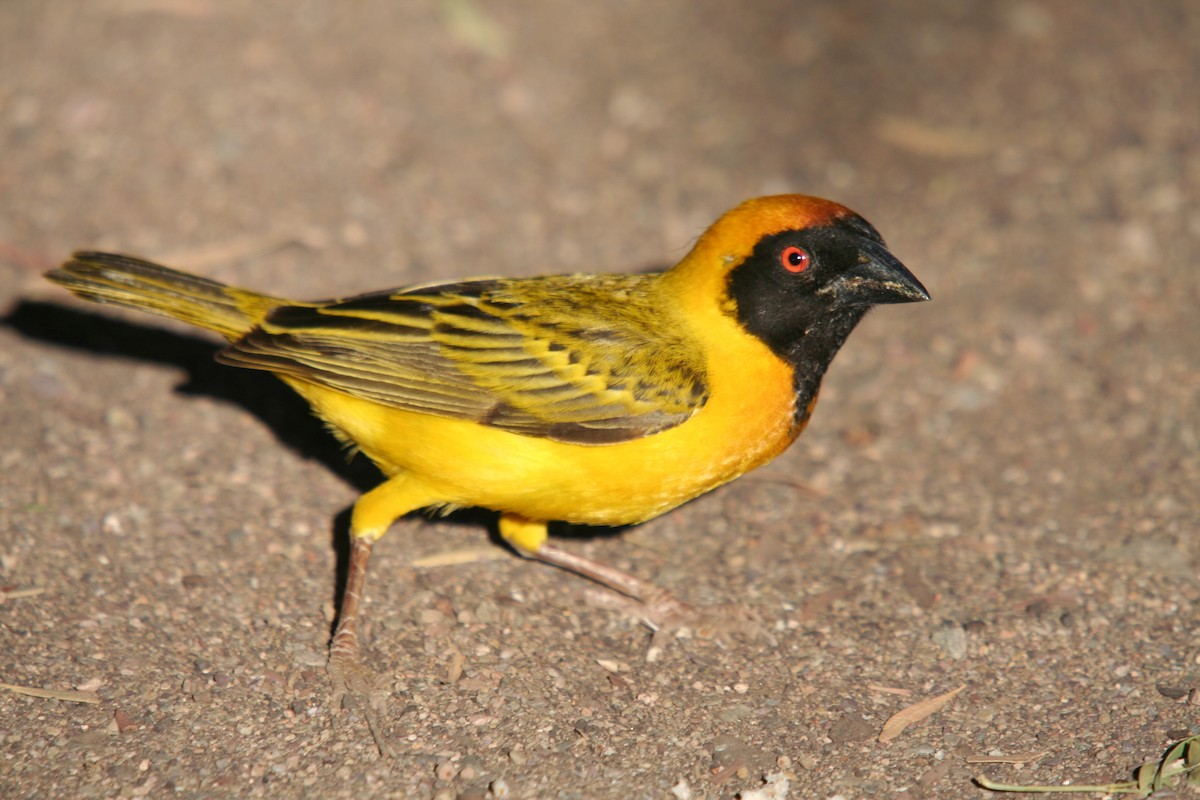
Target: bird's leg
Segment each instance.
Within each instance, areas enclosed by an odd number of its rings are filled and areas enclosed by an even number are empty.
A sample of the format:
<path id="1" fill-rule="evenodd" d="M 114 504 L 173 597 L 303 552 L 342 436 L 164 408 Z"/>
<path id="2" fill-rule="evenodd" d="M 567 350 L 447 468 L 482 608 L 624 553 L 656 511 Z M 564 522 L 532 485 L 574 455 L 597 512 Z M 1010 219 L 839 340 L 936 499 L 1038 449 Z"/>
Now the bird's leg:
<path id="1" fill-rule="evenodd" d="M 358 631 L 358 614 L 372 548 L 373 540 L 363 537 L 352 537 L 347 575 L 338 622 L 331 644 L 327 669 L 333 688 L 331 704 L 335 709 L 344 704 L 347 709 L 360 711 L 365 717 L 381 756 L 389 756 L 390 752 L 380 726 L 376 712 L 382 697 L 375 677 L 362 662 Z"/>
<path id="2" fill-rule="evenodd" d="M 647 660 L 655 660 L 667 635 L 685 628 L 710 629 L 719 632 L 754 622 L 740 607 L 698 609 L 679 600 L 666 590 L 621 570 L 567 551 L 546 543 L 546 524 L 503 513 L 500 519 L 501 536 L 522 555 L 573 572 L 596 582 L 633 601 L 611 600 L 603 601 L 604 605 L 631 611 L 654 631 L 654 637 L 647 655 Z"/>
<path id="3" fill-rule="evenodd" d="M 549 544 L 544 544 L 536 551 L 522 554 L 586 577 L 612 590 L 641 603 L 647 611 L 647 622 L 658 623 L 651 627 L 669 626 L 674 617 L 690 613 L 693 609 L 662 588 L 616 568 L 578 555 Z"/>
<path id="4" fill-rule="evenodd" d="M 377 713 L 381 708 L 387 693 L 362 661 L 358 630 L 359 609 L 364 590 L 368 565 L 373 545 L 400 516 L 431 503 L 433 499 L 407 474 L 399 474 L 360 497 L 353 509 L 350 526 L 351 548 L 338 622 L 331 644 L 327 669 L 333 689 L 331 705 L 361 712 L 367 721 L 380 755 L 390 756 L 390 750 L 384 737 Z"/>

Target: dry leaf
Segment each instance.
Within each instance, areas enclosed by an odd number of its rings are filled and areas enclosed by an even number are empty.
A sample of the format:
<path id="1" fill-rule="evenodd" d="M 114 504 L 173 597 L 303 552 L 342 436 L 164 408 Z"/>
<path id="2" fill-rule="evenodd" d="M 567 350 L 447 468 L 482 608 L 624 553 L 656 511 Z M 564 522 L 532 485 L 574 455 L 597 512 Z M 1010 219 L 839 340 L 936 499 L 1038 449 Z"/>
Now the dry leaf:
<path id="1" fill-rule="evenodd" d="M 446 27 L 452 36 L 461 44 L 478 53 L 495 58 L 505 57 L 509 50 L 509 38 L 507 30 L 489 13 L 484 4 L 471 0 L 442 0 L 441 9 Z"/>
<path id="2" fill-rule="evenodd" d="M 428 568 L 459 565 L 500 559 L 510 557 L 503 549 L 493 546 L 475 547 L 446 551 L 410 561 L 410 566 L 417 568 Z"/>
<path id="3" fill-rule="evenodd" d="M 919 119 L 889 115 L 880 118 L 876 126 L 876 135 L 881 139 L 906 151 L 925 156 L 948 158 L 961 158 L 982 155 L 992 150 L 992 143 L 982 134 L 975 131 L 939 126 Z"/>
<path id="4" fill-rule="evenodd" d="M 944 694 L 918 702 L 905 708 L 893 715 L 885 722 L 878 738 L 879 742 L 887 742 L 897 737 L 909 726 L 925 719 L 943 708 L 958 694 L 966 688 L 966 683 L 957 688 Z"/>
<path id="5" fill-rule="evenodd" d="M 31 597 L 39 595 L 45 592 L 45 587 L 34 587 L 23 589 L 9 588 L 0 588 L 0 605 L 10 599 L 14 599 Z"/>
<path id="6" fill-rule="evenodd" d="M 100 703 L 100 697 L 93 692 L 49 690 L 32 687 L 26 687 L 4 683 L 0 683 L 0 689 L 5 689 L 17 693 L 47 699 L 53 699 L 64 701 L 86 703 Z"/>
<path id="7" fill-rule="evenodd" d="M 450 651 L 450 658 L 447 669 L 447 683 L 452 685 L 458 682 L 463 674 L 466 661 L 466 656 L 456 647 Z"/>
<path id="8" fill-rule="evenodd" d="M 222 266 L 260 258 L 283 249 L 299 241 L 298 237 L 279 233 L 243 237 L 167 253 L 160 256 L 162 262 L 185 264 L 191 269 L 203 271 L 216 266 Z"/>
<path id="9" fill-rule="evenodd" d="M 1035 753 L 1014 754 L 1003 756 L 993 756 L 987 755 L 969 756 L 965 759 L 968 764 L 1026 764 L 1031 763 L 1040 759 L 1046 755 L 1047 751 L 1033 752 Z"/>

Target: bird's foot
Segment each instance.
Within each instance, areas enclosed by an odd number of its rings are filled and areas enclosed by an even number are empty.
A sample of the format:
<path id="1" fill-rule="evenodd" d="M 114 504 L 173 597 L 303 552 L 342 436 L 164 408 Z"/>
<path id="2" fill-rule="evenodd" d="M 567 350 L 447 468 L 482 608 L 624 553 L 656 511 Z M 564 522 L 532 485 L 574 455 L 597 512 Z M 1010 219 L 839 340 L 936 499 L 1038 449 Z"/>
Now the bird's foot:
<path id="1" fill-rule="evenodd" d="M 327 670 L 332 686 L 330 706 L 335 714 L 343 709 L 351 714 L 359 714 L 366 720 L 375 744 L 381 756 L 390 757 L 392 753 L 382 729 L 379 717 L 389 692 L 381 686 L 377 676 L 362 662 L 357 653 L 348 652 L 335 647 L 327 664 Z"/>
<path id="2" fill-rule="evenodd" d="M 750 609 L 737 605 L 695 607 L 681 601 L 662 588 L 621 570 L 583 557 L 549 544 L 545 544 L 535 551 L 520 551 L 525 556 L 537 559 L 588 578 L 611 590 L 589 592 L 588 598 L 593 604 L 623 612 L 639 620 L 654 632 L 646 657 L 651 662 L 658 660 L 667 642 L 673 638 L 686 638 L 691 635 L 723 641 L 732 632 L 759 634 L 765 632 L 756 615 Z"/>
<path id="3" fill-rule="evenodd" d="M 588 590 L 587 598 L 593 605 L 618 611 L 636 619 L 652 631 L 651 641 L 645 655 L 647 663 L 658 661 L 670 640 L 696 637 L 724 643 L 734 633 L 762 634 L 764 630 L 757 614 L 750 608 L 737 604 L 724 604 L 712 606 L 695 606 L 684 602 L 660 587 L 642 583 L 643 593 L 634 597 L 612 591 Z"/>

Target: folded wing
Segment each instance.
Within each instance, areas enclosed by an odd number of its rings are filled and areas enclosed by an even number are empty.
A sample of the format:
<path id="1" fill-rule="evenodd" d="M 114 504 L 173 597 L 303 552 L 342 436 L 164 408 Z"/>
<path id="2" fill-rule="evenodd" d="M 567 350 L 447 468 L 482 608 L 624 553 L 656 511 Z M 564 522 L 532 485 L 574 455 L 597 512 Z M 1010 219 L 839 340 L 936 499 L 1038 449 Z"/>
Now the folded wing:
<path id="1" fill-rule="evenodd" d="M 563 276 L 517 280 L 479 280 L 364 295 L 346 300 L 274 308 L 259 326 L 219 354 L 219 360 L 238 366 L 269 370 L 403 410 L 473 421 L 521 434 L 580 444 L 605 444 L 635 439 L 679 425 L 704 405 L 707 395 L 703 354 L 677 330 L 655 301 L 653 275 Z"/>

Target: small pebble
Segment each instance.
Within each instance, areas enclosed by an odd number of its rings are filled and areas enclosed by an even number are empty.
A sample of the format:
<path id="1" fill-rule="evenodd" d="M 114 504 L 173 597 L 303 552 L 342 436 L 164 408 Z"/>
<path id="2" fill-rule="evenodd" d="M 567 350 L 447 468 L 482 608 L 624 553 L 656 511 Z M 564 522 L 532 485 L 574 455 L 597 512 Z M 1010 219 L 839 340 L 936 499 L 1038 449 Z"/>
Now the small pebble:
<path id="1" fill-rule="evenodd" d="M 931 640 L 941 648 L 951 659 L 960 660 L 966 656 L 967 650 L 967 639 L 966 632 L 961 625 L 954 623 L 947 623 L 931 634 Z"/>

